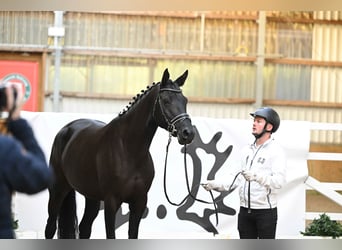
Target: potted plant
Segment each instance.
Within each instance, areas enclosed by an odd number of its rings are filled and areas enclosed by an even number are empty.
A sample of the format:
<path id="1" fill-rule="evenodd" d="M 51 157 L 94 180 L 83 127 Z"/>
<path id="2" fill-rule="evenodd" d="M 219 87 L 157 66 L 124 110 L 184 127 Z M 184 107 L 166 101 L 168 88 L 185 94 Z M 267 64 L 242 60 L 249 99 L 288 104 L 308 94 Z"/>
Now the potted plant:
<path id="1" fill-rule="evenodd" d="M 17 230 L 19 226 L 18 221 L 18 220 L 14 218 L 14 214 L 12 212 L 12 226 L 13 230 Z"/>
<path id="2" fill-rule="evenodd" d="M 307 236 L 314 236 L 331 237 L 334 239 L 339 238 L 342 234 L 342 225 L 336 221 L 335 220 L 331 220 L 329 216 L 327 214 L 323 213 L 322 215 L 321 213 L 318 219 L 314 219 L 306 228 L 304 232 L 300 232 L 302 235 Z"/>

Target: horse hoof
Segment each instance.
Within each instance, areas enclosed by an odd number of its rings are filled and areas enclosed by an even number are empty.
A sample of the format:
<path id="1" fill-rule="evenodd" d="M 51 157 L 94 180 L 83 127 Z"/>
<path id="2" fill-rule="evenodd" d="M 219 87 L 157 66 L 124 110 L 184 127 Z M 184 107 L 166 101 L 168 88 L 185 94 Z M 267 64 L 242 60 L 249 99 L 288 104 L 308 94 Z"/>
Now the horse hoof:
<path id="1" fill-rule="evenodd" d="M 45 232 L 45 238 L 48 239 L 52 239 L 54 236 L 56 231 L 56 227 L 54 228 L 46 229 Z"/>

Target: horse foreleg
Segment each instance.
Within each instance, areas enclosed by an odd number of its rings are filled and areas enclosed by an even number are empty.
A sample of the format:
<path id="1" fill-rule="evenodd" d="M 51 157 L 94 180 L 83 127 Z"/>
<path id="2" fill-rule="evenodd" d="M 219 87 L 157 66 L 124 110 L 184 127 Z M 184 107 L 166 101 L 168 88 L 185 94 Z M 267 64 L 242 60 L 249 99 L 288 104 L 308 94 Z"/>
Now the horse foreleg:
<path id="1" fill-rule="evenodd" d="M 91 235 L 91 231 L 92 225 L 94 221 L 98 214 L 100 206 L 100 201 L 94 200 L 93 200 L 86 198 L 84 213 L 84 214 L 79 226 L 79 238 L 82 239 L 89 239 Z"/>
<path id="2" fill-rule="evenodd" d="M 118 201 L 113 198 L 109 198 L 111 199 L 106 199 L 104 202 L 104 215 L 105 219 L 106 235 L 107 239 L 114 239 L 116 238 L 115 233 L 115 223 L 116 213 L 119 208 L 122 205 Z"/>
<path id="3" fill-rule="evenodd" d="M 147 196 L 140 196 L 136 201 L 129 203 L 129 208 L 130 212 L 129 219 L 129 228 L 128 235 L 129 239 L 137 239 L 138 237 L 139 228 L 140 222 L 146 208 L 147 200 Z"/>

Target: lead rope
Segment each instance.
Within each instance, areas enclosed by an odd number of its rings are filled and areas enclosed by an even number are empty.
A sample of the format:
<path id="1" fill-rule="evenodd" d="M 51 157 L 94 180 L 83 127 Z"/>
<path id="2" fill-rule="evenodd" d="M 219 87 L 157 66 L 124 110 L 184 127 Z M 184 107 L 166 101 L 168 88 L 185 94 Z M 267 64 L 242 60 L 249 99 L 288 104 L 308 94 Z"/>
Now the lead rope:
<path id="1" fill-rule="evenodd" d="M 213 194 L 211 190 L 209 191 L 211 196 L 212 202 L 208 202 L 200 199 L 198 199 L 192 195 L 190 188 L 188 175 L 187 171 L 186 150 L 186 143 L 184 146 L 184 163 L 185 175 L 187 187 L 188 195 L 186 195 L 184 199 L 179 203 L 175 203 L 171 201 L 167 193 L 166 184 L 166 178 L 167 162 L 168 156 L 169 146 L 171 142 L 172 138 L 171 132 L 170 131 L 168 142 L 166 148 L 166 152 L 164 168 L 164 191 L 167 201 L 172 205 L 176 206 L 180 206 L 187 200 L 189 196 L 195 200 L 204 203 L 209 204 L 213 204 L 214 206 L 215 215 L 216 219 L 216 227 L 218 224 L 218 214 L 217 207 Z"/>
<path id="2" fill-rule="evenodd" d="M 170 204 L 175 205 L 173 206 L 178 206 L 182 205 L 187 198 L 189 196 L 187 196 L 179 203 L 178 204 L 171 201 L 167 193 L 166 186 L 166 170 L 168 154 L 169 146 L 171 142 L 171 135 L 172 137 L 171 133 L 169 133 L 169 137 L 168 142 L 166 148 L 166 153 L 164 165 L 164 177 L 163 179 L 164 191 L 166 198 Z"/>
<path id="3" fill-rule="evenodd" d="M 218 226 L 218 215 L 217 206 L 212 192 L 210 189 L 209 191 L 212 201 L 213 202 L 209 202 L 199 199 L 198 199 L 192 195 L 190 188 L 188 177 L 187 169 L 186 152 L 186 143 L 184 146 L 184 161 L 185 171 L 187 187 L 189 195 L 195 200 L 204 203 L 209 204 L 213 204 L 215 213 L 216 221 L 216 226 Z"/>

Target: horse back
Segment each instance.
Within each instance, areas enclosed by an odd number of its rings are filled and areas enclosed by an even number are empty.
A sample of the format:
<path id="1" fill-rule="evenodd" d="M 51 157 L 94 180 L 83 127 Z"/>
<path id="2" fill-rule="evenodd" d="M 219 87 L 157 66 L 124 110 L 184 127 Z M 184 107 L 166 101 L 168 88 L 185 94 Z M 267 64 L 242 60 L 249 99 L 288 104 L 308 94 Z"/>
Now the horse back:
<path id="1" fill-rule="evenodd" d="M 87 119 L 78 119 L 69 123 L 60 129 L 60 130 L 56 135 L 53 142 L 50 158 L 50 165 L 54 168 L 60 166 L 60 162 L 65 149 L 66 149 L 68 144 L 72 138 L 76 136 L 79 132 L 88 127 L 92 126 L 97 128 L 101 128 L 106 124 L 100 121 Z"/>

